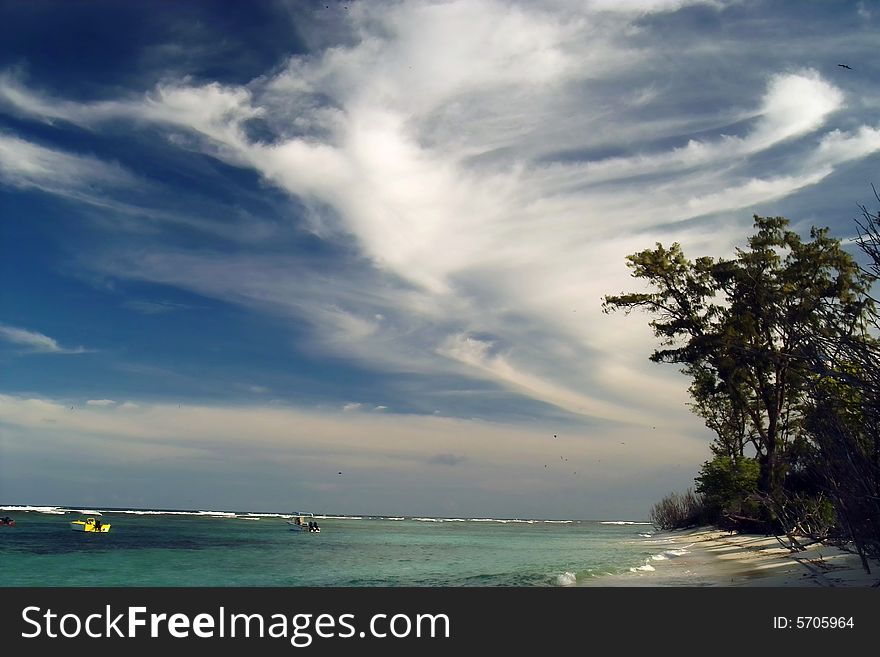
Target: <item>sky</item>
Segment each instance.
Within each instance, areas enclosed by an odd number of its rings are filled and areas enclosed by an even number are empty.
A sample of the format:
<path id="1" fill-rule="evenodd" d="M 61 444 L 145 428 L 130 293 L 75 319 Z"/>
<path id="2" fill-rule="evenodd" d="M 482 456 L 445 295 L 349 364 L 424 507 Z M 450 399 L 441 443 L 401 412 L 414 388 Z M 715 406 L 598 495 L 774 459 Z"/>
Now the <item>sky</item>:
<path id="1" fill-rule="evenodd" d="M 688 256 L 730 256 L 751 232 L 753 214 L 786 216 L 804 237 L 812 226 L 828 226 L 851 250 L 859 204 L 872 205 L 880 157 L 879 8 L 875 3 L 660 0 L 206 3 L 3 1 L 0 14 L 0 503 L 521 518 L 644 519 L 659 497 L 691 486 L 713 436 L 687 408 L 687 380 L 674 366 L 649 363 L 655 342 L 644 315 L 602 314 L 602 296 L 641 288 L 624 264 L 627 254 L 678 241 Z"/>

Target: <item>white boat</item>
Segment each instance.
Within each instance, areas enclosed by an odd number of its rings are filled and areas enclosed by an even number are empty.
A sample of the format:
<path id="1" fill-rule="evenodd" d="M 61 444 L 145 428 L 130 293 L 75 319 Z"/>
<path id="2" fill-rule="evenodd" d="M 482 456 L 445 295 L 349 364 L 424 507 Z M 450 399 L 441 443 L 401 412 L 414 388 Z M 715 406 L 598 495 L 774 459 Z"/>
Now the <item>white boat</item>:
<path id="1" fill-rule="evenodd" d="M 313 533 L 320 533 L 320 528 L 317 523 L 317 521 L 307 520 L 309 518 L 314 518 L 314 514 L 299 513 L 293 515 L 286 523 L 291 531 Z"/>

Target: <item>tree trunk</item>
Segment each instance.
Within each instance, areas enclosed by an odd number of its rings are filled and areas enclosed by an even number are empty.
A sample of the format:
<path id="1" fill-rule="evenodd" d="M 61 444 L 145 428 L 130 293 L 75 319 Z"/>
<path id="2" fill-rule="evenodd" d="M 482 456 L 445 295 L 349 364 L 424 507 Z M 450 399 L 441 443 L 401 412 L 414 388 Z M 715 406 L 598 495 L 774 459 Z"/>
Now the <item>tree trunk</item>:
<path id="1" fill-rule="evenodd" d="M 777 434 L 778 424 L 778 415 L 769 408 L 768 419 L 768 423 L 765 442 L 766 446 L 766 451 L 762 466 L 761 477 L 759 483 L 760 492 L 773 496 L 778 490 L 777 455 L 777 446 L 778 438 Z"/>

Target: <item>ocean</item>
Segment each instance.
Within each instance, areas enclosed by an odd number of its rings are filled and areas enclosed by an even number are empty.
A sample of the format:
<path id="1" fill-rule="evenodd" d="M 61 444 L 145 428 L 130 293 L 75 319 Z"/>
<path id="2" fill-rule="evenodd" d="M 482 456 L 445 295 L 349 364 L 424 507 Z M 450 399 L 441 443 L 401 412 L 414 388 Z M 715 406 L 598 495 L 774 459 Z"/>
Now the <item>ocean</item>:
<path id="1" fill-rule="evenodd" d="M 440 587 L 573 586 L 601 577 L 648 569 L 658 549 L 650 522 L 619 520 L 600 521 L 474 518 L 415 518 L 317 515 L 321 533 L 291 532 L 285 522 L 289 514 L 231 512 L 0 506 L 0 515 L 15 519 L 15 527 L 0 527 L 0 582 L 4 586 L 304 586 L 381 587 L 414 586 Z M 112 524 L 110 533 L 98 534 L 71 531 L 69 523 L 89 515 Z"/>

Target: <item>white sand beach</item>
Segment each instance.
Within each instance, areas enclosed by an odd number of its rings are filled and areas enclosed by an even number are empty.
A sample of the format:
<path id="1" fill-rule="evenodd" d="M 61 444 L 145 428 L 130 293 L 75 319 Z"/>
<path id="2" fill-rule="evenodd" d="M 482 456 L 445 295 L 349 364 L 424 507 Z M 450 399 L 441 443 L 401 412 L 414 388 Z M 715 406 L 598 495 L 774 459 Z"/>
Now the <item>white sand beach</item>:
<path id="1" fill-rule="evenodd" d="M 643 566 L 625 574 L 601 577 L 584 582 L 584 586 L 679 586 L 780 587 L 869 587 L 880 581 L 880 562 L 870 562 L 871 574 L 866 572 L 858 555 L 830 545 L 816 543 L 799 552 L 793 552 L 782 546 L 774 536 L 740 534 L 704 527 L 698 529 L 660 533 L 644 540 L 658 550 Z"/>

